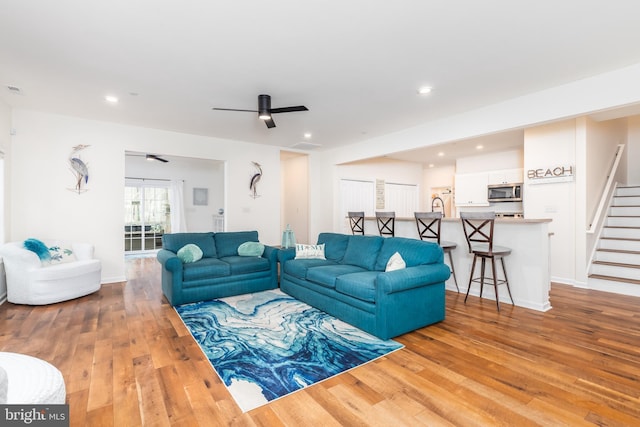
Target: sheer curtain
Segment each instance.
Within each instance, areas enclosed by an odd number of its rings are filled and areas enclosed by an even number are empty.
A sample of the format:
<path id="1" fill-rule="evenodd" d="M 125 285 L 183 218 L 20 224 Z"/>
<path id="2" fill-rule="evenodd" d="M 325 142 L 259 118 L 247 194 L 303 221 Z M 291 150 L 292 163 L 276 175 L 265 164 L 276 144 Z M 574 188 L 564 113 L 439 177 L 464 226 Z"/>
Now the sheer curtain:
<path id="1" fill-rule="evenodd" d="M 186 232 L 187 230 L 184 205 L 184 182 L 180 180 L 172 180 L 170 186 L 169 199 L 171 214 L 171 233 Z"/>

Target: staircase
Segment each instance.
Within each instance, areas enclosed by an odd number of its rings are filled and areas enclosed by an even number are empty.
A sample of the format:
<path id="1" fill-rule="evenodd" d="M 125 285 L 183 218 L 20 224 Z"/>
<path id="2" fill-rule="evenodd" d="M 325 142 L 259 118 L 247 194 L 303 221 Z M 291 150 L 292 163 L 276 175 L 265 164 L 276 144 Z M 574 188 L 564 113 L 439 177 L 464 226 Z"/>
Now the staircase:
<path id="1" fill-rule="evenodd" d="M 640 296 L 640 186 L 622 186 L 617 188 L 609 208 L 609 213 L 604 226 L 602 232 L 591 267 L 588 282 L 588 288 L 631 295 Z"/>

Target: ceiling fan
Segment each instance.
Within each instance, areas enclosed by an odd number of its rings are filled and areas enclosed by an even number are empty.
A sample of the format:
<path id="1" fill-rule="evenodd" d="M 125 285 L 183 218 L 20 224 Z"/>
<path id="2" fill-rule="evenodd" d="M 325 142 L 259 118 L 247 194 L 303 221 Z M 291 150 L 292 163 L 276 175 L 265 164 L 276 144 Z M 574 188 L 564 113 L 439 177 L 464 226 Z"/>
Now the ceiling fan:
<path id="1" fill-rule="evenodd" d="M 272 114 L 281 113 L 303 111 L 308 111 L 308 108 L 304 106 L 296 106 L 276 108 L 271 108 L 271 99 L 270 95 L 262 94 L 258 96 L 258 110 L 233 109 L 225 108 L 212 108 L 213 110 L 228 111 L 253 112 L 257 112 L 260 119 L 264 120 L 267 127 L 270 128 L 276 127 L 274 120 L 273 122 Z"/>
<path id="2" fill-rule="evenodd" d="M 169 162 L 169 160 L 167 160 L 157 155 L 151 154 L 147 154 L 146 153 L 145 158 L 150 161 L 155 160 L 165 163 Z"/>
<path id="3" fill-rule="evenodd" d="M 135 153 L 126 153 L 126 156 L 131 157 L 144 157 L 146 160 L 151 161 L 157 161 L 165 163 L 169 162 L 170 161 L 158 155 L 153 154 Z"/>

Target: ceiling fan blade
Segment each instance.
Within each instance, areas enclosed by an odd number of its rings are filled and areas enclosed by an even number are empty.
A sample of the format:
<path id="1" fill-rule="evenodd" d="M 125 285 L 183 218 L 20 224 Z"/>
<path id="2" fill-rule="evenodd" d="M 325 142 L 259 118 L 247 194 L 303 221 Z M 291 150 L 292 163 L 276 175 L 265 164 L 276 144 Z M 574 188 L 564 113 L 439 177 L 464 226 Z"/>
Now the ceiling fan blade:
<path id="1" fill-rule="evenodd" d="M 276 127 L 275 123 L 272 118 L 271 118 L 263 120 L 268 128 L 272 128 Z"/>
<path id="2" fill-rule="evenodd" d="M 156 155 L 150 154 L 146 154 L 146 158 L 148 159 L 155 160 L 166 163 L 170 161 Z"/>
<path id="3" fill-rule="evenodd" d="M 304 106 L 290 106 L 292 107 L 273 108 L 269 111 L 272 113 L 282 113 L 291 112 L 304 111 L 308 111 L 308 108 Z"/>
<path id="4" fill-rule="evenodd" d="M 259 111 L 255 110 L 238 109 L 220 108 L 215 108 L 215 107 L 211 109 L 213 110 L 224 111 L 229 111 L 248 112 L 253 112 L 255 113 Z"/>

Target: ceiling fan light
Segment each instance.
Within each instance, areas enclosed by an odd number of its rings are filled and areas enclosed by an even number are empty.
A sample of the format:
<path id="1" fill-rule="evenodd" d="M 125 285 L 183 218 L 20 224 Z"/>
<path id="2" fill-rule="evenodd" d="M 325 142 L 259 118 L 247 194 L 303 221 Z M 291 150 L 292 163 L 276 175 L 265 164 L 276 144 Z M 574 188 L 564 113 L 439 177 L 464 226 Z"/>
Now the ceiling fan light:
<path id="1" fill-rule="evenodd" d="M 258 108 L 259 118 L 263 120 L 267 120 L 271 118 L 271 100 L 269 95 L 259 95 L 258 100 Z"/>

